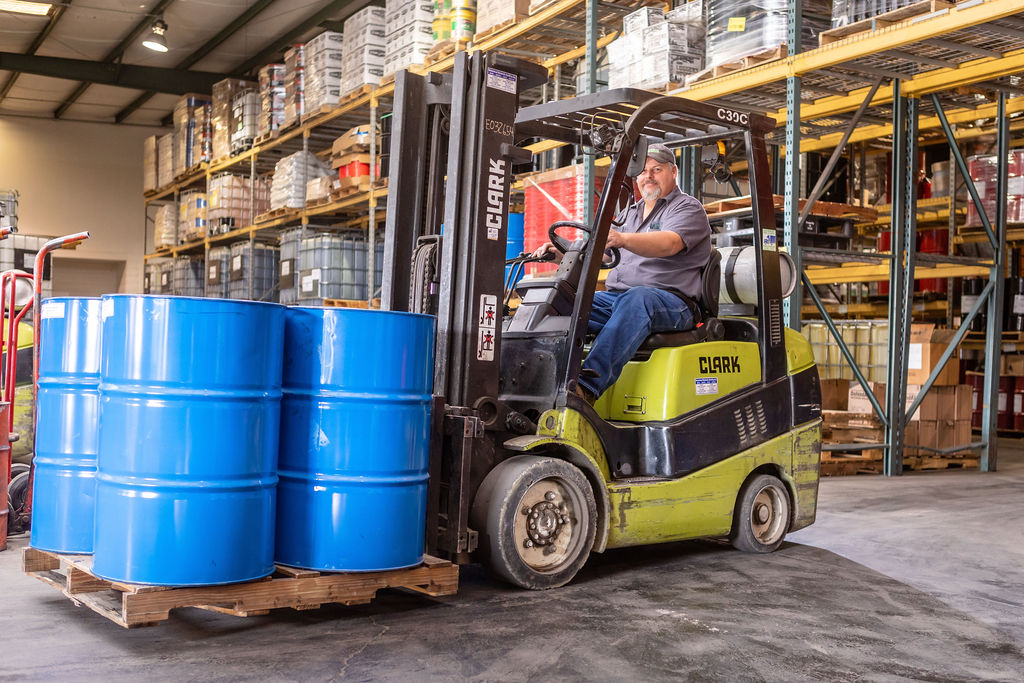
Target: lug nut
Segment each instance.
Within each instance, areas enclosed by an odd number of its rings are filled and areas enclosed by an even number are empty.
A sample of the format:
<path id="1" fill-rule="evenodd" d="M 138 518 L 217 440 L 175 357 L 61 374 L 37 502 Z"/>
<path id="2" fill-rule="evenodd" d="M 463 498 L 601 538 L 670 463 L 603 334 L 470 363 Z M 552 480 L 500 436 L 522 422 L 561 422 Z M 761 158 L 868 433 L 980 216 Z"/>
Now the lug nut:
<path id="1" fill-rule="evenodd" d="M 555 499 L 556 495 L 553 491 L 549 491 L 545 493 L 545 499 L 549 501 L 551 501 Z"/>

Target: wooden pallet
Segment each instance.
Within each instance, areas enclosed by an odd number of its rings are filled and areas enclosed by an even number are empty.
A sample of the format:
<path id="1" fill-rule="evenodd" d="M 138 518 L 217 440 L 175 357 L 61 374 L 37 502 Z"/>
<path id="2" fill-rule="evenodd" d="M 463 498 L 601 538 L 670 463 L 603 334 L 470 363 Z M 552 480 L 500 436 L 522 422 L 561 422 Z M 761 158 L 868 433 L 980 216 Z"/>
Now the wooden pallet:
<path id="1" fill-rule="evenodd" d="M 933 454 L 929 455 L 903 456 L 903 469 L 919 471 L 923 470 L 962 469 L 979 469 L 980 458 L 975 454 L 954 456 Z"/>
<path id="2" fill-rule="evenodd" d="M 273 140 L 280 136 L 281 132 L 280 127 L 267 133 L 263 135 L 258 136 L 254 138 L 253 147 L 258 146 L 264 144 Z"/>
<path id="3" fill-rule="evenodd" d="M 290 214 L 298 214 L 303 209 L 288 207 L 284 207 L 267 212 L 256 216 L 254 220 L 256 224 L 272 221 L 286 216 Z"/>
<path id="4" fill-rule="evenodd" d="M 879 30 L 913 18 L 953 7 L 955 2 L 942 0 L 924 0 L 919 2 L 871 17 L 840 27 L 834 28 L 819 34 L 819 46 L 824 46 L 857 35 Z"/>
<path id="5" fill-rule="evenodd" d="M 180 173 L 175 176 L 175 182 L 180 182 L 200 172 L 203 168 L 203 163 L 194 164 L 184 171 Z"/>
<path id="6" fill-rule="evenodd" d="M 311 200 L 307 200 L 306 207 L 307 210 L 321 207 L 335 201 L 329 194 L 328 196 L 315 199 Z"/>
<path id="7" fill-rule="evenodd" d="M 475 44 L 481 42 L 490 37 L 501 32 L 510 27 L 520 22 L 528 16 L 528 14 L 517 14 L 516 16 L 500 23 L 492 26 L 483 31 L 477 31 L 473 37 L 472 42 Z"/>
<path id="8" fill-rule="evenodd" d="M 338 201 L 369 192 L 370 188 L 369 179 L 364 183 L 339 190 L 337 189 L 331 191 L 330 200 L 332 202 Z"/>
<path id="9" fill-rule="evenodd" d="M 788 51 L 786 44 L 783 44 L 748 55 L 734 61 L 706 68 L 687 77 L 687 84 L 692 84 L 719 77 L 766 63 L 787 57 Z"/>
<path id="10" fill-rule="evenodd" d="M 437 43 L 427 54 L 424 59 L 424 65 L 429 67 L 434 64 L 444 60 L 459 51 L 465 50 L 471 42 L 469 39 L 459 39 L 457 40 L 448 40 Z"/>
<path id="11" fill-rule="evenodd" d="M 1001 337 L 1001 343 L 1024 343 L 1024 332 L 1008 331 L 1003 330 Z M 984 342 L 987 338 L 987 333 L 978 331 L 967 331 L 964 341 L 971 342 Z"/>
<path id="12" fill-rule="evenodd" d="M 850 218 L 858 220 L 874 220 L 877 216 L 877 210 L 872 208 L 854 205 L 820 201 L 815 201 L 810 215 L 815 216 L 839 218 Z M 737 212 L 744 209 L 749 210 L 751 206 L 751 199 L 749 195 L 710 202 L 703 205 L 710 218 L 719 217 L 730 212 Z M 773 207 L 780 210 L 784 207 L 784 195 L 773 195 Z M 798 210 L 802 211 L 806 203 L 806 199 L 799 199 L 798 204 Z"/>
<path id="13" fill-rule="evenodd" d="M 368 94 L 373 90 L 373 86 L 368 84 L 364 84 L 342 95 L 339 99 L 337 107 L 343 107 L 360 98 Z"/>
<path id="14" fill-rule="evenodd" d="M 458 566 L 427 555 L 418 567 L 390 571 L 331 574 L 279 566 L 272 575 L 263 579 L 231 585 L 191 587 L 165 587 L 123 583 L 100 578 L 93 573 L 91 556 L 57 554 L 26 547 L 23 557 L 23 572 L 56 588 L 78 605 L 83 605 L 126 628 L 149 626 L 168 619 L 170 610 L 183 607 L 193 607 L 242 617 L 265 614 L 274 608 L 315 609 L 324 604 L 336 603 L 345 605 L 366 604 L 373 600 L 378 590 L 385 588 L 402 588 L 432 596 L 453 595 L 458 588 Z"/>
<path id="15" fill-rule="evenodd" d="M 880 474 L 883 470 L 881 450 L 869 450 L 859 454 L 836 454 L 828 452 L 822 452 L 819 473 L 823 476 L 849 476 L 863 473 L 868 474 Z"/>
<path id="16" fill-rule="evenodd" d="M 301 118 L 303 125 L 321 116 L 337 109 L 339 105 L 336 103 L 331 104 L 325 104 L 313 111 L 303 114 Z"/>

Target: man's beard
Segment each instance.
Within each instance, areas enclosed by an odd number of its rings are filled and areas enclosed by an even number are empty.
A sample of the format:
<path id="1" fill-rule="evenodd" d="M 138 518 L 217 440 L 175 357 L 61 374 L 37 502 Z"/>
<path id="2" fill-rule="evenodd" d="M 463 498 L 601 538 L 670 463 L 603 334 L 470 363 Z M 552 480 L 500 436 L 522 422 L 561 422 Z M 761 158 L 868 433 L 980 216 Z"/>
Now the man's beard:
<path id="1" fill-rule="evenodd" d="M 661 193 L 660 187 L 656 184 L 651 184 L 645 183 L 640 189 L 642 199 L 646 202 L 656 201 L 660 197 Z"/>

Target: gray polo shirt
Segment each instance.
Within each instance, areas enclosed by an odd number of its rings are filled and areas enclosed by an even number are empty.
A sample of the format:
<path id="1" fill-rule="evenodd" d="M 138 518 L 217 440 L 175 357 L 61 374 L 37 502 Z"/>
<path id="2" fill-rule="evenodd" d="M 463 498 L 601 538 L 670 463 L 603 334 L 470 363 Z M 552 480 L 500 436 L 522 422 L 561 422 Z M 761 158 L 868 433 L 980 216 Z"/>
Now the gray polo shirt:
<path id="1" fill-rule="evenodd" d="M 647 286 L 679 292 L 695 299 L 700 295 L 700 270 L 710 257 L 711 231 L 707 214 L 698 200 L 676 188 L 665 197 L 659 198 L 647 219 L 643 219 L 644 201 L 640 200 L 625 210 L 625 219 L 621 227 L 615 228 L 624 233 L 648 232 L 659 230 L 670 230 L 680 235 L 685 245 L 680 253 L 667 257 L 644 257 L 621 248 L 621 263 L 609 273 L 605 284 L 608 290 L 619 291 L 638 286 Z"/>

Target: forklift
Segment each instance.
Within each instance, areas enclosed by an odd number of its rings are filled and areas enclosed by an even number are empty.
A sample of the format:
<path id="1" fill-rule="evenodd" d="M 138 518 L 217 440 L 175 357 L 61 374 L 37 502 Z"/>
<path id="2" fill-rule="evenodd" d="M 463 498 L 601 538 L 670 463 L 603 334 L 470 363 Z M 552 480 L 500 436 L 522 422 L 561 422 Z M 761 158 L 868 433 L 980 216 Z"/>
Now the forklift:
<path id="1" fill-rule="evenodd" d="M 398 72 L 390 134 L 382 309 L 436 314 L 436 347 L 426 539 L 427 553 L 460 563 L 483 562 L 496 576 L 525 589 L 549 589 L 569 583 L 594 551 L 707 537 L 727 537 L 740 550 L 763 553 L 777 550 L 787 533 L 814 523 L 821 447 L 821 401 L 818 375 L 808 341 L 783 325 L 783 298 L 765 136 L 775 125 L 768 117 L 633 89 L 621 89 L 520 108 L 519 95 L 547 80 L 545 67 L 498 53 L 458 53 L 451 74 Z M 587 345 L 587 323 L 593 296 L 605 259 L 605 240 L 621 208 L 633 201 L 632 179 L 645 167 L 647 145 L 654 140 L 674 149 L 692 147 L 720 168 L 719 142 L 739 140 L 745 148 L 753 210 L 757 299 L 727 315 L 719 311 L 721 261 L 716 251 L 703 270 L 699 326 L 692 331 L 651 335 L 615 382 L 593 406 L 574 393 Z M 553 274 L 521 280 L 516 286 L 522 301 L 511 316 L 502 309 L 507 221 L 513 168 L 533 160 L 525 145 L 545 139 L 577 146 L 611 161 L 592 225 L 558 222 L 548 232 L 563 258 Z M 558 233 L 565 227 L 580 229 L 584 236 L 572 241 Z"/>

